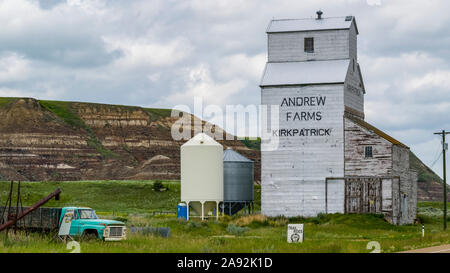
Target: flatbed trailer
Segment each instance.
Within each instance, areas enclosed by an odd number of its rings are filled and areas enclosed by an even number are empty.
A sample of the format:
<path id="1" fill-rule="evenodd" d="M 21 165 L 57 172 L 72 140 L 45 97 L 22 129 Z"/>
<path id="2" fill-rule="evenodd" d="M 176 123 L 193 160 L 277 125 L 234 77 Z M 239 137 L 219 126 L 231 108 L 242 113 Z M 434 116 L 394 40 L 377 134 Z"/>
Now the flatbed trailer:
<path id="1" fill-rule="evenodd" d="M 21 219 L 16 222 L 16 226 L 19 228 L 36 229 L 40 229 L 50 231 L 58 229 L 62 210 L 62 208 L 39 207 Z M 3 219 L 0 219 L 0 223 L 4 223 L 7 222 L 8 208 L 0 207 L 0 218 L 3 214 Z M 23 207 L 23 209 L 19 208 L 18 214 L 26 210 L 30 207 Z M 11 213 L 16 215 L 16 207 L 11 207 Z M 15 227 L 13 225 L 11 228 Z"/>

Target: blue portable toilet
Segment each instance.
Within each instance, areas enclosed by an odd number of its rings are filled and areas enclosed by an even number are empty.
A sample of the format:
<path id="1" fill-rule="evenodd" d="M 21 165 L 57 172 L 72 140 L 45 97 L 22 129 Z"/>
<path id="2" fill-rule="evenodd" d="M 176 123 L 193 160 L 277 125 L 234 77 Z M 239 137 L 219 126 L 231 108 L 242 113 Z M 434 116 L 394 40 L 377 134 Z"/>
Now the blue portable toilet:
<path id="1" fill-rule="evenodd" d="M 187 214 L 188 212 L 187 205 L 183 203 L 179 203 L 177 207 L 177 219 L 181 218 L 185 218 L 183 219 L 187 220 Z"/>

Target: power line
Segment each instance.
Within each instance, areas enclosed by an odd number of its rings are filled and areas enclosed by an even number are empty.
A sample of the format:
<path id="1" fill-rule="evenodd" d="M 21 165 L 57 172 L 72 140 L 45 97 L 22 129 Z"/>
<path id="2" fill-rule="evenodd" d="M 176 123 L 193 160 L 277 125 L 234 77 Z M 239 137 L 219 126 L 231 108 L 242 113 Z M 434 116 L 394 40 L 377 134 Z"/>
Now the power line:
<path id="1" fill-rule="evenodd" d="M 436 159 L 430 166 L 430 168 L 433 168 L 434 164 L 435 165 L 442 155 L 442 150 L 441 152 Z"/>

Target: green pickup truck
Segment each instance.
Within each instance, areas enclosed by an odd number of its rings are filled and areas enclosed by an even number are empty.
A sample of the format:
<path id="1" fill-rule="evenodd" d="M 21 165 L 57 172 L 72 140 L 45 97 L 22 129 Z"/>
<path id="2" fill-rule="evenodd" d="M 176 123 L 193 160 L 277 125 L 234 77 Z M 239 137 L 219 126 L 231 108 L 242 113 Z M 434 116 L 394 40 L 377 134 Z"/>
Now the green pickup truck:
<path id="1" fill-rule="evenodd" d="M 70 222 L 70 226 L 69 235 L 73 237 L 86 238 L 97 238 L 106 241 L 116 241 L 125 240 L 127 231 L 125 223 L 119 221 L 103 219 L 98 218 L 98 217 L 93 209 L 86 207 L 74 207 L 52 208 L 48 208 L 40 207 L 17 222 L 17 227 L 24 227 L 31 230 L 47 230 L 45 231 L 59 230 L 65 215 L 69 213 L 70 216 L 68 222 Z M 2 215 L 2 208 L 0 208 L 0 215 Z M 24 207 L 25 211 L 28 208 Z"/>

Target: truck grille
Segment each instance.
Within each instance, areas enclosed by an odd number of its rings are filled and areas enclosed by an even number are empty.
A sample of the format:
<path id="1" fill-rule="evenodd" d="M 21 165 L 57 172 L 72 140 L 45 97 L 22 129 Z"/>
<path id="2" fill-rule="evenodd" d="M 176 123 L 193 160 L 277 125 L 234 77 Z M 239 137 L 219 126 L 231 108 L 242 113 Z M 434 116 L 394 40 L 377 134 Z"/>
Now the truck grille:
<path id="1" fill-rule="evenodd" d="M 122 233 L 123 227 L 110 227 L 110 237 L 122 237 Z"/>

